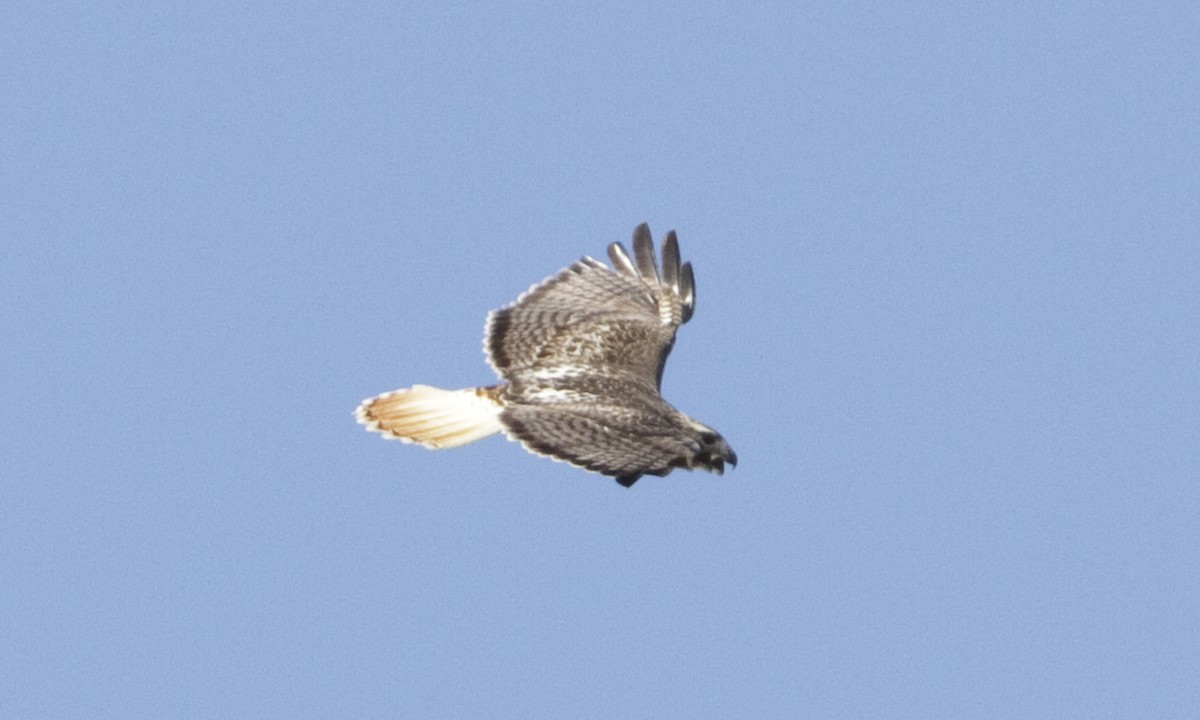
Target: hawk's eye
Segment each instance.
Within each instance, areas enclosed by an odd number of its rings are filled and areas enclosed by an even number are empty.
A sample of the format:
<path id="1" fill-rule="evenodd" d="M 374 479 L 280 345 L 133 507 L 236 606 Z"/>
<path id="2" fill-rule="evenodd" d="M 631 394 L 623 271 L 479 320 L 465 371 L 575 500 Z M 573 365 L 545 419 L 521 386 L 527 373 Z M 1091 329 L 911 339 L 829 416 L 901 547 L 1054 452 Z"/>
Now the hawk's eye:
<path id="1" fill-rule="evenodd" d="M 706 445 L 713 445 L 716 441 L 716 436 L 713 432 L 703 431 L 700 434 L 700 438 L 702 442 Z"/>

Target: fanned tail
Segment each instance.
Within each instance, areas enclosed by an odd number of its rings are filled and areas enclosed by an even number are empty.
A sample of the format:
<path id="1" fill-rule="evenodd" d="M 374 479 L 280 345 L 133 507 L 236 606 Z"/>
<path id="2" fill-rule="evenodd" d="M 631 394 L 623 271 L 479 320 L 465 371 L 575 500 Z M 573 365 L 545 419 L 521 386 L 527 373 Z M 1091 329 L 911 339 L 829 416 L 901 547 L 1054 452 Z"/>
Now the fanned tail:
<path id="1" fill-rule="evenodd" d="M 499 387 L 473 388 L 450 391 L 423 385 L 417 385 L 410 388 L 396 390 L 363 401 L 355 411 L 356 420 L 371 430 L 406 443 L 415 443 L 431 449 L 451 448 L 465 445 L 501 431 L 502 427 L 499 418 L 502 407 L 497 397 Z"/>
<path id="2" fill-rule="evenodd" d="M 694 274 L 690 262 L 681 263 L 677 237 L 673 230 L 665 235 L 662 242 L 662 272 L 660 277 L 651 235 L 647 223 L 642 223 L 633 231 L 633 242 L 634 258 L 630 258 L 622 243 L 611 243 L 608 248 L 608 254 L 618 274 L 638 279 L 656 288 L 669 299 L 669 307 L 663 306 L 662 311 L 678 324 L 686 323 L 693 315 L 695 303 L 695 287 Z M 680 315 L 676 319 L 675 311 Z"/>

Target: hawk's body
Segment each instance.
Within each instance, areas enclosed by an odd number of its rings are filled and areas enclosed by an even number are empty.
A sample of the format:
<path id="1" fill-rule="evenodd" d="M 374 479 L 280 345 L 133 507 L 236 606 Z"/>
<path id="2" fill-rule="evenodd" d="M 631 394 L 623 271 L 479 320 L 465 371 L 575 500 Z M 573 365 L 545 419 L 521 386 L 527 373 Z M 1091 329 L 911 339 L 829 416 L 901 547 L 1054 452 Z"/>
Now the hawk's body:
<path id="1" fill-rule="evenodd" d="M 679 326 L 688 321 L 694 308 L 694 280 L 690 264 L 681 264 L 675 232 L 668 233 L 662 243 L 663 265 L 660 277 L 648 228 L 644 224 L 635 229 L 633 260 L 618 242 L 608 246 L 613 269 L 587 256 L 521 295 L 513 304 L 489 314 L 485 332 L 485 353 L 504 384 L 491 387 L 451 392 L 419 385 L 366 400 L 355 413 L 361 423 L 387 436 L 435 448 L 461 445 L 501 431 L 530 450 L 611 476 L 628 487 L 644 474 L 665 475 L 675 468 L 704 468 L 721 474 L 725 462 L 736 465 L 736 456 L 717 432 L 688 418 L 662 399 L 659 392 L 663 369 Z"/>

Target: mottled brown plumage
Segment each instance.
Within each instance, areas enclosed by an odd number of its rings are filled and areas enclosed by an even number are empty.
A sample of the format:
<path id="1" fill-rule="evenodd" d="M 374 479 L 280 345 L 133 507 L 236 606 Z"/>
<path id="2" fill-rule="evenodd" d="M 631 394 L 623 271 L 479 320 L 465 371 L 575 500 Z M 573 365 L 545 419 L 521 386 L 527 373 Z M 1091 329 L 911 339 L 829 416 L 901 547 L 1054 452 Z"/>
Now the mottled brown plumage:
<path id="1" fill-rule="evenodd" d="M 388 436 L 433 447 L 451 447 L 500 430 L 532 451 L 614 477 L 627 487 L 644 475 L 665 475 L 675 468 L 699 468 L 721 473 L 726 463 L 736 465 L 736 455 L 716 431 L 696 422 L 666 403 L 659 394 L 663 370 L 678 328 L 691 317 L 695 303 L 694 278 L 690 263 L 681 263 L 675 232 L 667 233 L 662 244 L 663 267 L 660 275 L 649 230 L 644 223 L 633 232 L 633 259 L 618 242 L 607 248 L 613 269 L 592 258 L 584 258 L 525 292 L 513 304 L 489 314 L 485 332 L 485 353 L 503 384 L 480 390 L 445 391 L 419 386 L 366 400 L 356 412 L 360 422 Z"/>

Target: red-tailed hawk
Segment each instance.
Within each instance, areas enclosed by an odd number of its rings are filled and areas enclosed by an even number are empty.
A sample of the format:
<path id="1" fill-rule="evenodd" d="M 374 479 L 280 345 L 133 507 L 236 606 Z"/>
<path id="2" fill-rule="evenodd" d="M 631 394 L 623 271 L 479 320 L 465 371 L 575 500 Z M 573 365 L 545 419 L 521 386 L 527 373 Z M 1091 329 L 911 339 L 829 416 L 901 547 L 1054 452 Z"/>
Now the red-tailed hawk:
<path id="1" fill-rule="evenodd" d="M 718 432 L 686 416 L 661 398 L 661 376 L 678 328 L 692 317 L 695 299 L 693 271 L 689 262 L 681 265 L 676 232 L 668 232 L 662 242 L 662 272 L 660 276 L 648 225 L 642 224 L 633 231 L 633 261 L 619 242 L 607 247 L 613 268 L 587 256 L 530 289 L 509 306 L 488 314 L 483 345 L 489 362 L 503 382 L 493 386 L 450 391 L 419 385 L 366 399 L 354 413 L 359 423 L 388 437 L 434 449 L 456 447 L 501 432 L 530 451 L 613 477 L 627 488 L 644 475 L 664 476 L 676 468 L 703 469 L 722 475 L 726 463 L 736 465 L 736 454 Z"/>

